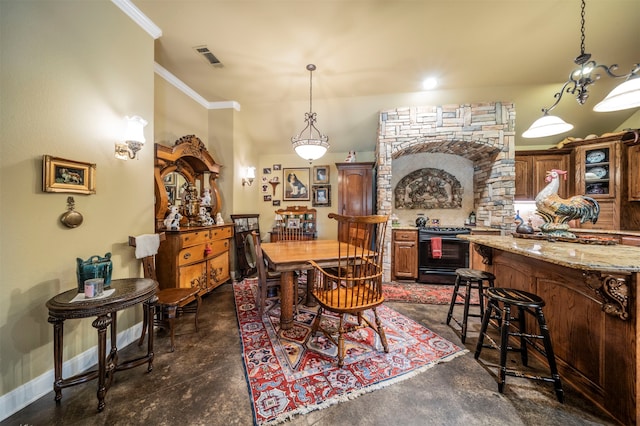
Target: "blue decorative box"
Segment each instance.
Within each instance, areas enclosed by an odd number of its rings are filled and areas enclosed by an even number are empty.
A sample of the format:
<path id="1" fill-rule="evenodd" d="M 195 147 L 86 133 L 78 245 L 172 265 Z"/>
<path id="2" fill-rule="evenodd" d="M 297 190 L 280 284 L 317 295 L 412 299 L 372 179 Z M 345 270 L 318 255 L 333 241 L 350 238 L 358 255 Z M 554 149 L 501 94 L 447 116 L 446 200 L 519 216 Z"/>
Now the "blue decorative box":
<path id="1" fill-rule="evenodd" d="M 109 252 L 102 257 L 95 255 L 86 260 L 79 258 L 76 259 L 77 263 L 77 270 L 78 292 L 84 292 L 84 281 L 93 278 L 104 278 L 104 289 L 110 286 L 112 271 L 113 268 L 111 258 L 111 253 Z"/>

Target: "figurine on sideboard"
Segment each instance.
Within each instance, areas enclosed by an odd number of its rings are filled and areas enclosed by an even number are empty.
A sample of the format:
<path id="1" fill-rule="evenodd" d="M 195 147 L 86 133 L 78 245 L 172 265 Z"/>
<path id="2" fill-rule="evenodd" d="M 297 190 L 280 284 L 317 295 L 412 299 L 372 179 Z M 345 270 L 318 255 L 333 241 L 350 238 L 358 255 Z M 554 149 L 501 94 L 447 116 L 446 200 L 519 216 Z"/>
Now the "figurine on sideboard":
<path id="1" fill-rule="evenodd" d="M 218 212 L 216 216 L 216 225 L 224 225 L 224 221 L 220 212 Z"/>
<path id="2" fill-rule="evenodd" d="M 200 207 L 199 216 L 199 221 L 201 226 L 211 226 L 215 224 L 214 220 L 211 216 L 206 207 Z"/>
<path id="3" fill-rule="evenodd" d="M 178 206 L 169 206 L 169 212 L 165 218 L 164 221 L 165 228 L 168 230 L 180 230 L 180 221 L 183 216 L 180 214 Z"/>
<path id="4" fill-rule="evenodd" d="M 345 160 L 346 163 L 355 163 L 356 161 L 356 152 L 354 151 L 349 151 L 348 155 Z"/>
<path id="5" fill-rule="evenodd" d="M 210 206 L 211 204 L 211 196 L 210 189 L 206 188 L 205 187 L 202 198 L 201 199 L 200 205 L 203 206 Z"/>

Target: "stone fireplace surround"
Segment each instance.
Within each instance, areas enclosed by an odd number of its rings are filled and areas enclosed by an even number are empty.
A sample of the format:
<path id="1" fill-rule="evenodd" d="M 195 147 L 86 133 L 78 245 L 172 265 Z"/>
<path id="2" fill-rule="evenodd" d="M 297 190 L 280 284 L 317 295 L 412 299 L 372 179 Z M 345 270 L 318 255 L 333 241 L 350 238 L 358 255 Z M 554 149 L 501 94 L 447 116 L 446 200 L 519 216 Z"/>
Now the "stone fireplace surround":
<path id="1" fill-rule="evenodd" d="M 508 102 L 492 102 L 475 104 L 405 107 L 381 111 L 379 117 L 378 138 L 376 146 L 377 176 L 377 214 L 393 214 L 394 190 L 392 186 L 393 160 L 403 156 L 421 153 L 441 153 L 457 155 L 469 159 L 473 164 L 473 205 L 476 212 L 478 225 L 508 230 L 512 228 L 514 215 L 513 204 L 515 188 L 514 145 L 515 133 L 515 106 Z M 387 228 L 387 244 L 384 262 L 384 280 L 391 281 L 391 228 Z"/>

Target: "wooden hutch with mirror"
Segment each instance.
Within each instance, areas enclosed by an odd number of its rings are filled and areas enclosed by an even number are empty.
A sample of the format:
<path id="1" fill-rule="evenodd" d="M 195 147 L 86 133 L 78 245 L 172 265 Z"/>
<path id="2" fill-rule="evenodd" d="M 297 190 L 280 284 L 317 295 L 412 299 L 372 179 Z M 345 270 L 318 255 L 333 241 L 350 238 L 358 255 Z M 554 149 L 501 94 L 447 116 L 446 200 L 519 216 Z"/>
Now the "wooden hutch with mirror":
<path id="1" fill-rule="evenodd" d="M 221 165 L 216 163 L 201 140 L 194 135 L 187 135 L 178 139 L 172 147 L 156 144 L 154 176 L 155 184 L 155 232 L 165 232 L 166 240 L 161 243 L 156 259 L 156 270 L 160 288 L 178 288 L 199 287 L 202 296 L 230 279 L 230 260 L 229 251 L 233 234 L 233 224 L 211 225 L 212 220 L 221 210 L 221 199 L 216 180 L 220 174 Z M 178 229 L 165 226 L 165 218 L 172 206 L 177 208 L 181 216 Z"/>

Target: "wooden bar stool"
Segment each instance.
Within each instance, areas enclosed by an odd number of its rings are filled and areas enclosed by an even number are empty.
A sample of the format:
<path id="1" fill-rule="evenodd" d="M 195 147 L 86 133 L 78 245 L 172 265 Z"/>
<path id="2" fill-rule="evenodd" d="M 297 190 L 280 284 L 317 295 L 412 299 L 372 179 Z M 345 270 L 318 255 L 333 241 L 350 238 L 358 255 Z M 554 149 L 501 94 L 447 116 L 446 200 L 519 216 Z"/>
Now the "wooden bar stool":
<path id="1" fill-rule="evenodd" d="M 488 288 L 494 287 L 495 277 L 492 273 L 484 271 L 466 268 L 460 268 L 456 270 L 456 278 L 451 300 L 447 316 L 446 324 L 449 325 L 452 319 L 461 329 L 461 342 L 465 343 L 467 331 L 468 317 L 474 317 L 483 318 L 485 307 L 484 299 L 485 281 Z M 479 303 L 472 306 L 479 306 L 479 313 L 469 313 L 469 307 L 473 305 L 470 302 L 472 290 L 477 290 L 478 294 Z M 463 317 L 461 322 L 453 316 L 454 306 L 459 305 L 458 298 L 461 298 L 463 302 Z M 461 284 L 465 286 L 464 292 L 459 291 Z"/>
<path id="2" fill-rule="evenodd" d="M 475 359 L 478 359 L 483 347 L 499 348 L 500 352 L 500 363 L 498 387 L 500 393 L 503 393 L 507 375 L 548 382 L 553 382 L 557 399 L 563 403 L 563 390 L 555 359 L 549 332 L 542 309 L 545 305 L 544 300 L 537 295 L 520 290 L 503 288 L 487 288 L 488 307 L 483 319 L 480 333 L 476 347 Z M 507 369 L 506 364 L 508 351 L 520 352 L 522 364 L 528 366 L 528 345 L 546 357 L 551 375 L 550 377 L 528 374 L 512 369 Z M 497 320 L 500 331 L 500 342 L 499 346 L 487 333 L 487 329 L 491 319 Z M 537 320 L 540 334 L 527 334 L 525 314 L 532 314 Z M 509 347 L 509 336 L 517 337 L 520 343 L 519 347 Z M 510 315 L 512 306 L 518 308 L 518 317 L 514 318 Z M 534 343 L 535 338 L 543 341 L 544 349 Z M 512 319 L 517 321 L 519 328 L 514 330 L 511 323 Z M 491 345 L 484 345 L 484 337 L 490 341 Z"/>

